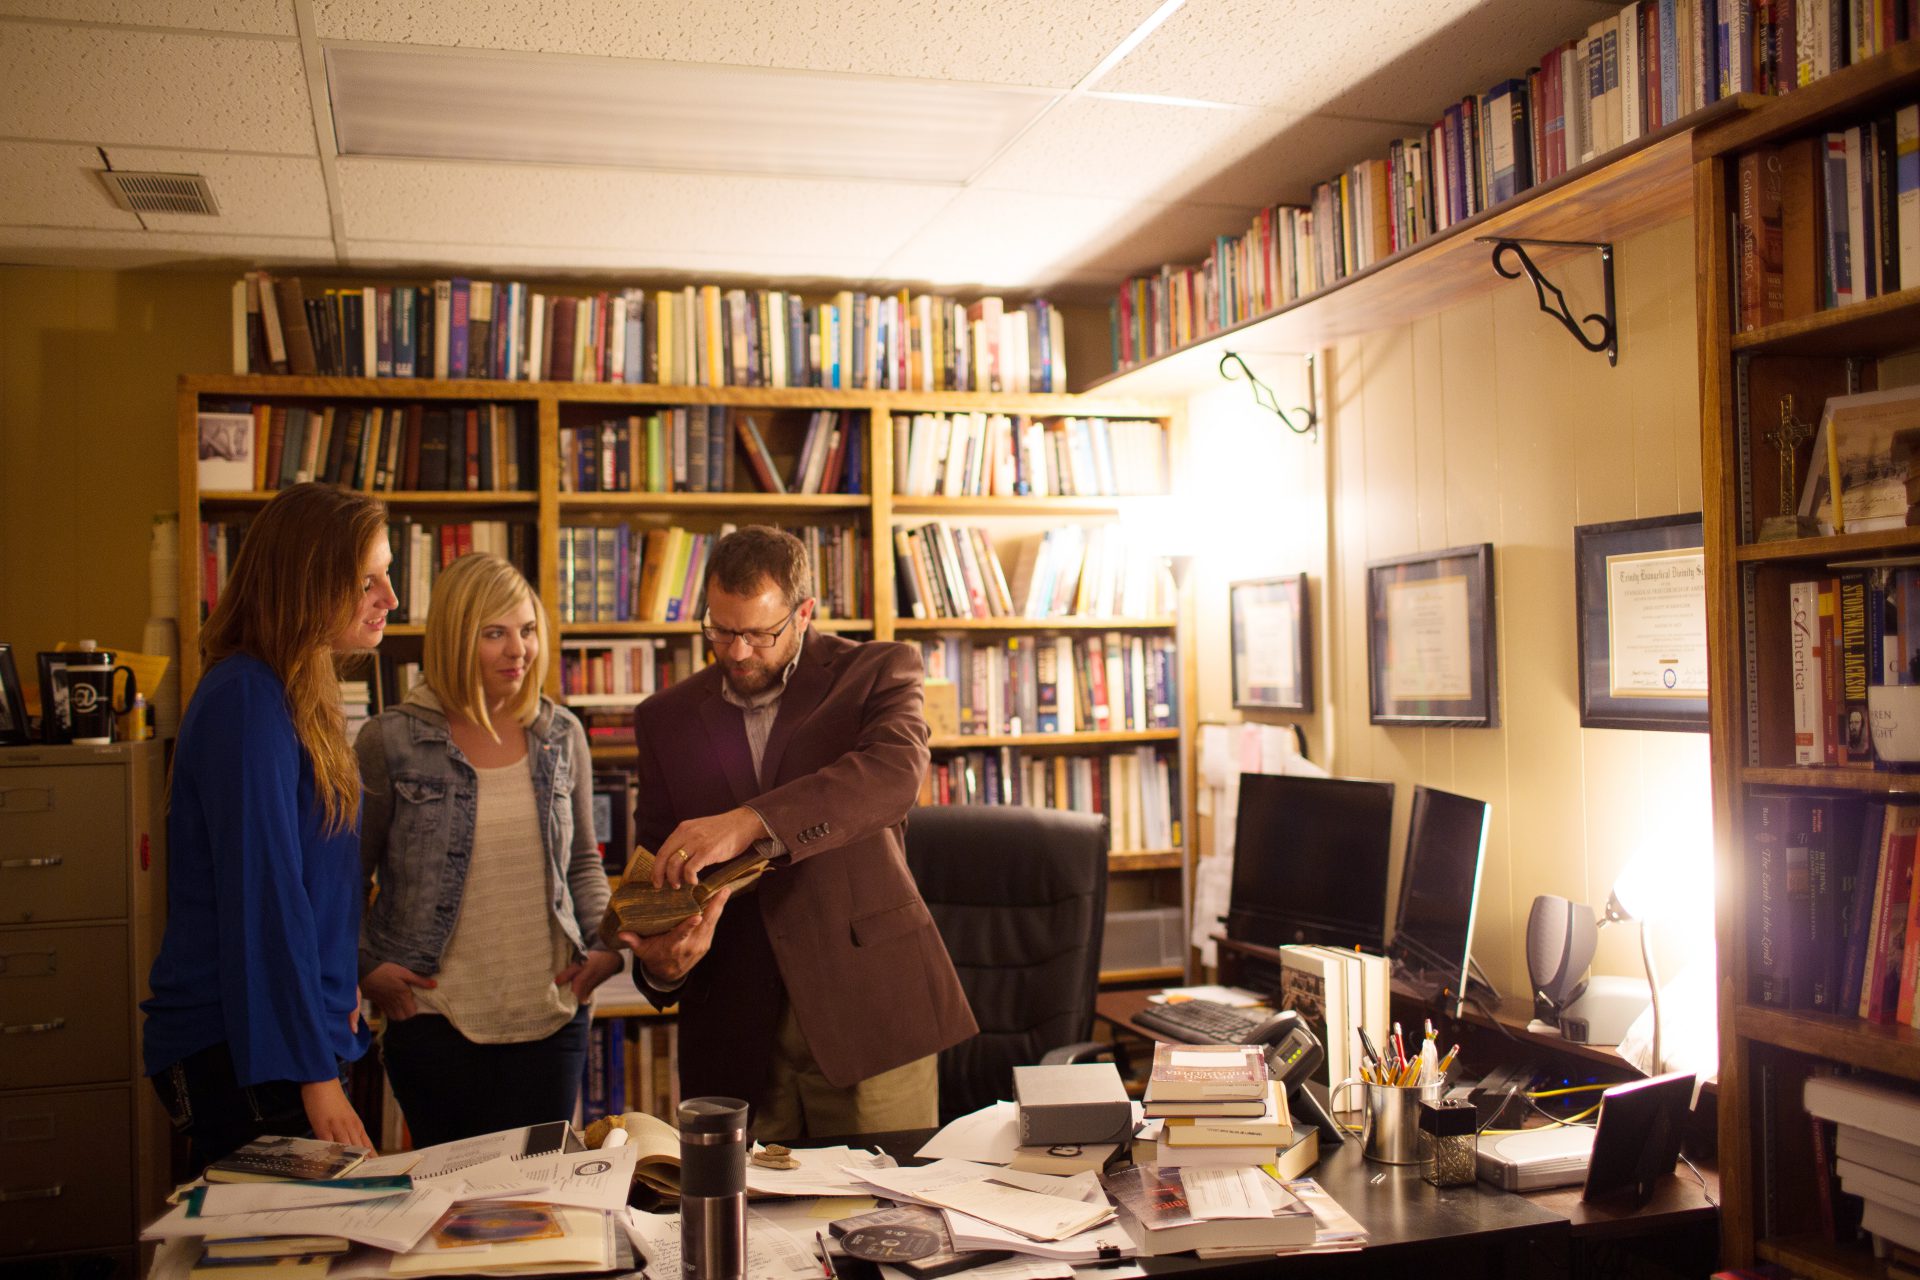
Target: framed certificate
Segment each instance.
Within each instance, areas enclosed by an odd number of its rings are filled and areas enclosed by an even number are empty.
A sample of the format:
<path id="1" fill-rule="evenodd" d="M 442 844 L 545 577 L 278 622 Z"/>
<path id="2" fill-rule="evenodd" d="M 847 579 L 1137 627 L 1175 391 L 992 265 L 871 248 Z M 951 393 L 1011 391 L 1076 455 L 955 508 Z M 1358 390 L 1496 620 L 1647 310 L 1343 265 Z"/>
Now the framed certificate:
<path id="1" fill-rule="evenodd" d="M 1702 518 L 1697 513 L 1577 527 L 1574 532 L 1581 725 L 1588 727 L 1705 732 L 1708 726 L 1708 665 Z"/>
<path id="2" fill-rule="evenodd" d="M 1494 616 L 1493 546 L 1488 543 L 1371 562 L 1367 567 L 1368 641 L 1371 723 L 1433 727 L 1494 727 L 1499 724 Z"/>
<path id="3" fill-rule="evenodd" d="M 1311 660 L 1307 574 L 1234 582 L 1229 585 L 1233 704 L 1236 708 L 1306 712 L 1312 711 Z"/>

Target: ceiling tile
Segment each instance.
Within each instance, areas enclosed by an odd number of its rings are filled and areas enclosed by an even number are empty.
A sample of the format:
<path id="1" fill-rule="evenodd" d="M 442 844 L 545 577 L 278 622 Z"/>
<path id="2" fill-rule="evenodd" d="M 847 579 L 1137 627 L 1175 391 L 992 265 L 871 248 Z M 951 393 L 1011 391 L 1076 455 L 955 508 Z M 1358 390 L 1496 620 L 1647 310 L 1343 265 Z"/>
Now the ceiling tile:
<path id="1" fill-rule="evenodd" d="M 292 0 L 0 0 L 0 14 L 120 25 L 224 31 L 269 35 L 298 36 Z"/>
<path id="2" fill-rule="evenodd" d="M 1252 210 L 1221 206 L 1166 205 L 1081 196 L 1003 192 L 969 189 L 885 262 L 883 274 L 890 278 L 925 279 L 940 285 L 992 288 L 1043 287 L 1057 280 L 1082 279 L 1093 269 L 1110 269 L 1115 246 L 1130 246 L 1124 260 L 1131 262 L 1151 247 L 1139 239 L 1143 226 L 1159 227 L 1159 243 L 1167 254 L 1186 254 L 1204 248 L 1218 227 L 1234 225 L 1250 216 Z"/>
<path id="3" fill-rule="evenodd" d="M 97 149 L 79 145 L 0 142 L 0 171 L 6 178 L 0 185 L 0 224 L 139 231 L 138 217 L 115 206 L 96 175 L 103 167 Z"/>
<path id="4" fill-rule="evenodd" d="M 690 172 L 722 172 L 962 183 L 1053 102 L 1054 93 L 1030 88 L 741 67 L 480 51 L 338 48 L 327 51 L 328 81 L 341 154 L 520 163 L 562 163 Z"/>
<path id="5" fill-rule="evenodd" d="M 797 287 L 810 279 L 835 280 L 870 279 L 875 265 L 871 255 L 839 259 L 781 252 L 683 252 L 621 248 L 532 247 L 355 240 L 346 245 L 345 262 L 355 269 L 431 271 L 437 273 L 478 272 L 527 279 L 536 283 L 591 275 L 603 281 L 607 272 L 630 272 L 636 280 L 652 283 L 665 278 L 675 287 L 688 282 L 717 283 L 732 278 L 775 280 Z"/>
<path id="6" fill-rule="evenodd" d="M 282 237 L 183 234 L 175 232 L 134 232 L 31 228 L 0 226 L 0 261 L 107 270 L 184 265 L 208 266 L 219 261 L 237 265 L 314 263 L 332 263 L 336 258 L 331 240 Z"/>
<path id="7" fill-rule="evenodd" d="M 213 216 L 150 213 L 141 215 L 149 230 L 215 234 L 327 237 L 332 234 L 326 190 L 319 160 L 306 158 L 225 154 L 203 151 L 175 152 L 116 146 L 106 150 L 114 168 L 166 173 L 197 173 L 208 179 L 220 212 Z"/>
<path id="8" fill-rule="evenodd" d="M 1501 78 L 1523 74 L 1534 56 L 1619 8 L 1592 0 L 1376 0 L 1362 5 L 1343 0 L 1190 0 L 1094 87 L 1104 91 L 1150 93 L 1273 107 L 1305 113 L 1319 110 L 1422 123 L 1464 93 L 1482 91 Z"/>
<path id="9" fill-rule="evenodd" d="M 880 260 L 954 197 L 953 189 L 925 185 L 820 181 L 769 177 L 660 174 L 585 168 L 441 163 L 343 158 L 337 163 L 348 237 L 355 240 L 624 249 L 643 255 L 681 253 L 743 254 L 768 249 L 793 257 Z"/>
<path id="10" fill-rule="evenodd" d="M 974 186 L 996 190 L 1085 195 L 1121 199 L 1176 200 L 1203 179 L 1229 166 L 1291 119 L 1245 108 L 1208 108 L 1081 96 L 1066 99 L 1051 109 L 972 182 Z"/>
<path id="11" fill-rule="evenodd" d="M 246 38 L 210 37 L 9 22 L 0 43 L 0 136 L 310 155 L 317 151 L 299 48 L 295 43 Z"/>
<path id="12" fill-rule="evenodd" d="M 496 0 L 492 3 L 433 7 L 380 0 L 314 0 L 315 25 L 322 39 L 423 44 L 810 69 L 1065 88 L 1075 84 L 1158 7 L 1159 0 L 1066 0 L 1024 5 L 928 3 L 923 0 L 848 0 L 844 3 L 689 4 L 682 0 L 577 0 L 558 6 L 546 0 Z"/>

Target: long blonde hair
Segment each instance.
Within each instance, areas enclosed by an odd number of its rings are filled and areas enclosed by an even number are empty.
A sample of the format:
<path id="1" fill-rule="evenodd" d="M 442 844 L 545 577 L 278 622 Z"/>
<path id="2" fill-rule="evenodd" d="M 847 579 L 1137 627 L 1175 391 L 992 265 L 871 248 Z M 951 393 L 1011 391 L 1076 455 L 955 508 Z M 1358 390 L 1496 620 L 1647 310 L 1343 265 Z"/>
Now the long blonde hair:
<path id="1" fill-rule="evenodd" d="M 225 588 L 200 634 L 202 669 L 239 652 L 263 661 L 281 681 L 297 737 L 312 763 L 316 795 L 322 806 L 328 833 L 348 830 L 359 811 L 361 774 L 346 735 L 332 642 L 351 621 L 362 600 L 363 567 L 377 540 L 385 536 L 386 507 L 374 498 L 337 486 L 307 482 L 282 491 L 249 523 Z"/>
<path id="2" fill-rule="evenodd" d="M 445 710 L 478 724 L 496 741 L 500 740 L 489 713 L 479 667 L 479 640 L 482 627 L 528 601 L 532 603 L 537 639 L 536 652 L 518 691 L 504 710 L 521 728 L 530 725 L 537 715 L 549 661 L 548 623 L 540 598 L 517 568 L 498 556 L 479 553 L 459 557 L 434 580 L 423 649 L 425 679 Z"/>

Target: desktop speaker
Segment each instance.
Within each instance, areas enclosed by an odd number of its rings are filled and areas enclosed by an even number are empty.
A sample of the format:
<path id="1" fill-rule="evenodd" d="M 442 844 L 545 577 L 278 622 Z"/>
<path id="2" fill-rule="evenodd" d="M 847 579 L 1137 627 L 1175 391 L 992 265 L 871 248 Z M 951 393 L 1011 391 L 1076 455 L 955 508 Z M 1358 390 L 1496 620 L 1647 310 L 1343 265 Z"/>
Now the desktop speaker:
<path id="1" fill-rule="evenodd" d="M 1582 995 L 1586 987 L 1586 974 L 1597 945 L 1597 926 L 1592 908 L 1556 896 L 1542 895 L 1535 898 L 1529 914 L 1526 943 L 1529 978 L 1535 1005 L 1535 1018 L 1554 1023 L 1565 1009 Z"/>

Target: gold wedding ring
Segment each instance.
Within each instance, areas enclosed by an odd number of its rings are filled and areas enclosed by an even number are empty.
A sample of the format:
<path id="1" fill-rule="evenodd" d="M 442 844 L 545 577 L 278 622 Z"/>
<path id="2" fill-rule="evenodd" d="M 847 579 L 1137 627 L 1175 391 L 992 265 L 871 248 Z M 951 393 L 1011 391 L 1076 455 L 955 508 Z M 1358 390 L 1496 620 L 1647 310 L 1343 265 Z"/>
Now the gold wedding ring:
<path id="1" fill-rule="evenodd" d="M 681 849 L 676 852 L 675 857 L 683 861 L 689 859 L 689 853 L 685 849 Z"/>

